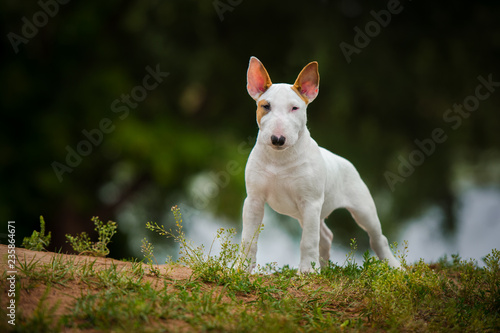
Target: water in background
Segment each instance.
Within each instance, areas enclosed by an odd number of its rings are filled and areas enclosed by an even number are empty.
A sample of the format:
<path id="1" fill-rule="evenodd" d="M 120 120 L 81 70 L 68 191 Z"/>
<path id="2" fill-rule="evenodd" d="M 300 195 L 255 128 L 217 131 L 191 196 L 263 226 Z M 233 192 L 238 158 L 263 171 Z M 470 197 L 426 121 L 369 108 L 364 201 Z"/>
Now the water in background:
<path id="1" fill-rule="evenodd" d="M 457 214 L 457 226 L 455 232 L 446 234 L 442 225 L 442 214 L 438 208 L 430 208 L 418 218 L 403 222 L 402 232 L 398 235 L 387 235 L 390 243 L 408 241 L 407 262 L 412 263 L 422 258 L 427 262 L 434 262 L 445 255 L 450 258 L 452 254 L 458 254 L 464 259 L 472 258 L 482 265 L 482 258 L 494 248 L 500 249 L 500 189 L 496 187 L 481 188 L 471 187 L 461 192 L 456 210 Z M 265 227 L 259 238 L 257 260 L 258 264 L 275 263 L 280 267 L 287 265 L 298 267 L 300 255 L 299 249 L 301 230 L 298 222 L 293 219 L 279 215 L 266 206 L 264 222 Z M 241 221 L 237 224 L 181 204 L 180 208 L 183 215 L 184 231 L 196 246 L 203 244 L 208 252 L 219 228 L 229 229 L 237 225 L 237 230 L 241 232 Z M 143 226 L 137 227 L 136 220 L 147 220 L 147 212 L 136 207 L 143 207 L 139 204 L 123 211 L 120 220 L 125 230 L 136 230 L 129 235 L 130 248 L 138 250 L 136 256 L 142 258 L 140 251 L 141 240 L 145 237 L 153 241 L 155 248 L 155 256 L 161 264 L 167 257 L 178 258 L 179 246 L 167 245 L 163 238 L 154 241 Z M 342 266 L 350 249 L 339 244 L 348 244 L 349 240 L 340 240 L 338 235 L 333 241 L 330 260 Z M 362 251 L 358 250 L 355 256 L 356 262 L 362 263 Z M 167 211 L 162 223 L 168 225 L 167 220 L 171 221 L 171 212 Z M 220 245 L 215 241 L 211 254 L 220 252 Z M 239 244 L 241 235 L 237 234 L 233 241 Z M 366 246 L 360 242 L 360 248 Z"/>
<path id="2" fill-rule="evenodd" d="M 481 259 L 495 248 L 500 249 L 500 190 L 496 188 L 471 188 L 461 193 L 457 210 L 457 228 L 455 233 L 448 235 L 443 234 L 441 223 L 442 217 L 439 210 L 435 208 L 431 208 L 420 218 L 409 221 L 407 226 L 399 237 L 402 240 L 408 240 L 409 245 L 408 262 L 414 262 L 422 257 L 426 262 L 435 261 L 444 255 L 458 254 L 464 259 L 474 258 L 480 265 L 484 264 Z"/>
<path id="3" fill-rule="evenodd" d="M 422 258 L 427 262 L 434 262 L 446 255 L 450 258 L 452 254 L 458 254 L 464 259 L 472 258 L 482 265 L 482 258 L 494 248 L 500 248 L 500 190 L 496 188 L 472 188 L 464 191 L 460 197 L 457 209 L 457 216 L 458 222 L 456 230 L 453 234 L 445 234 L 441 225 L 442 215 L 438 208 L 430 208 L 421 217 L 405 222 L 406 226 L 399 235 L 390 237 L 390 243 L 396 241 L 401 245 L 405 239 L 408 243 L 407 262 L 412 263 Z M 300 255 L 299 247 L 301 230 L 297 221 L 280 217 L 267 206 L 264 221 L 265 227 L 260 236 L 257 263 L 261 265 L 274 262 L 279 266 L 288 265 L 292 267 L 298 267 Z M 195 244 L 203 244 L 209 248 L 219 228 L 229 228 L 235 225 L 207 214 L 193 215 L 186 228 L 188 238 L 192 239 Z M 334 238 L 331 253 L 331 260 L 340 265 L 344 264 L 349 249 L 338 244 Z M 362 253 L 356 253 L 355 259 L 358 263 L 362 262 Z M 220 250 L 219 244 L 214 244 L 213 254 Z M 235 238 L 236 243 L 240 241 L 239 233 Z"/>

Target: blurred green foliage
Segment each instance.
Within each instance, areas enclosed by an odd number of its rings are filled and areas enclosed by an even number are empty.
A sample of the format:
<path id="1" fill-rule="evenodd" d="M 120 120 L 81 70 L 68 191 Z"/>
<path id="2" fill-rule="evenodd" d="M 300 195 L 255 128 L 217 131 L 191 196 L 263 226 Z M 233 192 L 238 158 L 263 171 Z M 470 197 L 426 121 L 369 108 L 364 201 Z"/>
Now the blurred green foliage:
<path id="1" fill-rule="evenodd" d="M 500 181 L 486 166 L 499 159 L 500 134 L 498 130 L 500 91 L 493 93 L 456 131 L 443 122 L 444 111 L 474 92 L 479 74 L 500 82 L 500 4 L 494 1 L 457 2 L 401 1 L 402 10 L 348 62 L 339 46 L 342 42 L 354 44 L 356 26 L 363 30 L 375 13 L 388 7 L 387 1 L 226 1 L 230 9 L 218 13 L 213 1 L 157 0 L 70 1 L 64 4 L 51 0 L 25 2 L 10 0 L 0 3 L 2 30 L 0 77 L 0 107 L 2 114 L 0 137 L 1 166 L 0 215 L 20 222 L 19 238 L 35 229 L 39 214 L 46 216 L 56 248 L 64 245 L 64 234 L 80 232 L 91 215 L 116 220 L 120 210 L 142 194 L 146 220 L 157 220 L 174 204 L 196 205 L 189 189 L 199 175 L 208 175 L 212 192 L 205 195 L 202 207 L 238 220 L 245 194 L 243 167 L 257 131 L 254 102 L 246 95 L 246 70 L 249 57 L 254 54 L 265 64 L 274 82 L 292 82 L 302 67 L 310 61 L 318 60 L 321 77 L 320 96 L 308 107 L 310 132 L 319 144 L 353 161 L 374 194 L 386 229 L 396 228 L 402 219 L 419 213 L 430 205 L 441 206 L 452 228 L 457 178 L 464 177 L 459 166 L 472 165 L 465 176 L 487 184 Z M 416 148 L 414 140 L 428 138 L 434 128 L 443 127 L 449 138 L 392 193 L 383 172 L 397 170 L 399 154 L 405 157 Z M 67 147 L 89 153 L 59 180 L 53 168 L 54 161 L 66 165 Z M 9 32 L 22 36 L 24 23 L 38 21 L 37 34 L 13 48 Z M 169 73 L 153 90 L 143 89 L 148 67 Z M 99 128 L 103 119 L 109 119 L 108 132 L 94 138 L 98 145 L 84 146 L 85 134 Z M 236 171 L 227 178 L 217 178 L 218 173 L 227 169 L 230 162 Z M 53 15 L 36 14 L 50 7 Z M 350 218 L 340 214 L 339 220 Z"/>

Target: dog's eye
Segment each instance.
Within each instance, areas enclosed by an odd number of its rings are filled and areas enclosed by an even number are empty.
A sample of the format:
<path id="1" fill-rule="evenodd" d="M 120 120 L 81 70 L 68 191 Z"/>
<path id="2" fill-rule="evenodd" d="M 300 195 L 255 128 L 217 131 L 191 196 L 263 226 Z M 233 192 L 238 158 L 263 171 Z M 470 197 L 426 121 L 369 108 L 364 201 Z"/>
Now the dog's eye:
<path id="1" fill-rule="evenodd" d="M 294 107 L 296 106 L 292 107 L 292 111 L 295 111 L 299 109 L 299 107 Z"/>
<path id="2" fill-rule="evenodd" d="M 261 106 L 265 109 L 265 110 L 270 111 L 271 107 L 270 108 L 270 104 L 265 104 Z"/>

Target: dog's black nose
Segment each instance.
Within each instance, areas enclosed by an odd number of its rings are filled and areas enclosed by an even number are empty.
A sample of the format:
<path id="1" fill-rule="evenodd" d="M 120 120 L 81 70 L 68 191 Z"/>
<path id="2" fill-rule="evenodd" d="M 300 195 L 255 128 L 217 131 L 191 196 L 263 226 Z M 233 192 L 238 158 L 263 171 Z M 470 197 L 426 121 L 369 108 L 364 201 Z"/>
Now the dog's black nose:
<path id="1" fill-rule="evenodd" d="M 278 137 L 274 135 L 271 136 L 271 141 L 273 145 L 278 146 L 283 146 L 285 144 L 286 138 L 283 136 Z"/>

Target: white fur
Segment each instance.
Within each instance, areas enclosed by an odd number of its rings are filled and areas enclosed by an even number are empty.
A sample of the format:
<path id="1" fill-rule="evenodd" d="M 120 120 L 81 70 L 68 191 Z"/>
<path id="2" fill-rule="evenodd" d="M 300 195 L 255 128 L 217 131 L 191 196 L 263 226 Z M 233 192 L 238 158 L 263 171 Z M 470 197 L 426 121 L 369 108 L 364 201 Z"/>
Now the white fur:
<path id="1" fill-rule="evenodd" d="M 295 92 L 290 84 L 273 84 L 256 98 L 257 104 L 264 99 L 270 104 L 270 111 L 261 118 L 257 140 L 246 165 L 245 176 L 247 195 L 243 209 L 242 254 L 251 262 L 247 270 L 252 271 L 255 266 L 258 234 L 263 219 L 265 202 L 278 213 L 290 216 L 298 220 L 303 230 L 300 245 L 300 260 L 299 271 L 303 273 L 313 271 L 313 263 L 317 268 L 328 263 L 330 248 L 333 236 L 324 221 L 333 210 L 343 207 L 348 209 L 359 226 L 369 234 L 371 246 L 380 259 L 387 259 L 390 266 L 397 267 L 401 266 L 391 252 L 386 238 L 382 233 L 374 202 L 367 188 L 355 168 L 349 161 L 322 148 L 312 139 L 306 125 L 307 117 L 306 110 L 307 106 L 306 101 Z M 273 145 L 271 138 L 273 135 L 277 137 L 283 136 L 287 139 L 282 146 Z M 315 99 L 315 95 L 307 100 Z M 293 106 L 299 109 L 292 110 Z"/>

